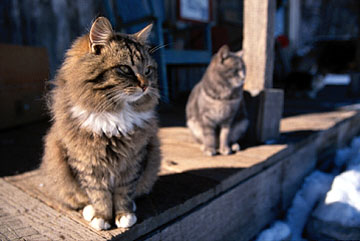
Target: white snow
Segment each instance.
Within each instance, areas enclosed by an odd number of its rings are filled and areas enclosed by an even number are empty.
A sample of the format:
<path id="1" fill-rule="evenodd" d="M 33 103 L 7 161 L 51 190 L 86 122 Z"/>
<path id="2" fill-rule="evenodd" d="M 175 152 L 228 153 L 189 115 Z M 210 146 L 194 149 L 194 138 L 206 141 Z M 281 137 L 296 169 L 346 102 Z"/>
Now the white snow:
<path id="1" fill-rule="evenodd" d="M 301 235 L 304 227 L 309 216 L 315 205 L 326 193 L 330 188 L 333 176 L 319 171 L 314 171 L 311 175 L 306 178 L 302 187 L 297 193 L 287 214 L 286 220 L 292 232 L 292 236 L 291 240 L 301 240 Z"/>
<path id="2" fill-rule="evenodd" d="M 337 202 L 345 203 L 351 206 L 360 211 L 360 166 L 354 168 L 343 173 L 335 178 L 330 191 L 327 193 L 325 201 L 326 204 L 329 204 Z"/>
<path id="3" fill-rule="evenodd" d="M 350 147 L 341 149 L 337 152 L 336 161 L 337 165 L 341 164 L 346 166 L 346 171 L 335 177 L 331 189 L 327 194 L 325 200 L 325 204 L 331 206 L 331 210 L 325 214 L 322 218 L 327 221 L 337 222 L 346 227 L 360 227 L 360 138 L 358 137 L 353 139 Z"/>
<path id="4" fill-rule="evenodd" d="M 334 163 L 336 167 L 333 172 L 333 174 L 329 174 L 318 171 L 315 171 L 306 178 L 302 187 L 297 193 L 288 212 L 284 221 L 277 221 L 268 229 L 261 232 L 256 240 L 285 240 L 284 233 L 291 232 L 291 240 L 303 240 L 302 233 L 308 218 L 313 210 L 316 203 L 325 198 L 325 204 L 333 208 L 328 212 L 324 212 L 324 220 L 340 222 L 342 225 L 346 225 L 352 227 L 360 227 L 360 136 L 353 139 L 350 147 L 344 148 L 337 151 Z M 342 167 L 346 167 L 345 171 L 337 176 Z M 338 207 L 334 213 L 334 204 Z"/>

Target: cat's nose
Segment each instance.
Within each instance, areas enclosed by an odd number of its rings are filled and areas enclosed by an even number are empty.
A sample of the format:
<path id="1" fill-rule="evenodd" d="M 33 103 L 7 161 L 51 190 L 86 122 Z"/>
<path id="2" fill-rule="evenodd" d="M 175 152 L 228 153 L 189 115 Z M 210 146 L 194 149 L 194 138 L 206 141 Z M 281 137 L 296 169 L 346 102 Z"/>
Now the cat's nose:
<path id="1" fill-rule="evenodd" d="M 138 84 L 140 88 L 144 91 L 148 88 L 149 84 L 148 80 L 143 76 L 140 74 L 136 74 L 136 76 L 138 80 L 139 83 Z"/>

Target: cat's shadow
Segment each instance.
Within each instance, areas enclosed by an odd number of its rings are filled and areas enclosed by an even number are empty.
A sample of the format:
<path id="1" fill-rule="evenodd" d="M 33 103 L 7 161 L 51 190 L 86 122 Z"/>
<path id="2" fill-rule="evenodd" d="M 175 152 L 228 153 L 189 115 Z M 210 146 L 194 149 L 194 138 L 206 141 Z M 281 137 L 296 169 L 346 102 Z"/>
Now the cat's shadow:
<path id="1" fill-rule="evenodd" d="M 241 170 L 243 168 L 206 168 L 202 169 L 193 170 L 180 173 L 174 173 L 166 175 L 161 175 L 153 188 L 152 192 L 148 195 L 138 198 L 136 201 L 138 209 L 137 214 L 140 222 L 152 216 L 154 216 L 164 212 L 167 210 L 173 210 L 175 212 L 180 212 L 185 211 L 186 207 L 182 205 L 196 196 L 209 192 L 209 198 L 212 198 L 213 189 L 222 181 Z M 171 209 L 175 207 L 179 207 L 176 209 Z"/>

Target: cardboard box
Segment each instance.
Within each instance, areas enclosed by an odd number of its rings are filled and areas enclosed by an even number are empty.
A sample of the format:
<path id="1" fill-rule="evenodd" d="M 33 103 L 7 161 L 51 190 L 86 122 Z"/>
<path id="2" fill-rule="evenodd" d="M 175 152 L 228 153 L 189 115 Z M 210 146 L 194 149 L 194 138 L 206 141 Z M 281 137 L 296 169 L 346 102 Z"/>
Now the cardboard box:
<path id="1" fill-rule="evenodd" d="M 49 77 L 49 62 L 46 49 L 39 47 L 28 47 L 4 44 L 0 44 L 0 125 L 0 129 L 3 129 L 43 119 L 46 117 L 44 94 L 45 84 Z"/>

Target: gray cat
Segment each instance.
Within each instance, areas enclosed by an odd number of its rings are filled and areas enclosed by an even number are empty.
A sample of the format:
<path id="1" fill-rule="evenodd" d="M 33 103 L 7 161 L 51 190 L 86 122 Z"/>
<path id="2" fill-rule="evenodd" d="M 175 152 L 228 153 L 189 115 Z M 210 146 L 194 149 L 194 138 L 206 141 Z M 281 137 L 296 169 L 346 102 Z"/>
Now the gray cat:
<path id="1" fill-rule="evenodd" d="M 186 108 L 187 125 L 197 141 L 203 145 L 202 148 L 205 154 L 211 156 L 215 155 L 218 151 L 223 155 L 228 155 L 241 149 L 237 142 L 245 133 L 249 124 L 243 96 L 243 89 L 245 74 L 245 66 L 242 57 L 242 51 L 236 52 L 230 52 L 229 47 L 224 44 L 220 49 L 213 57 L 202 79 L 193 89 L 188 100 Z"/>

